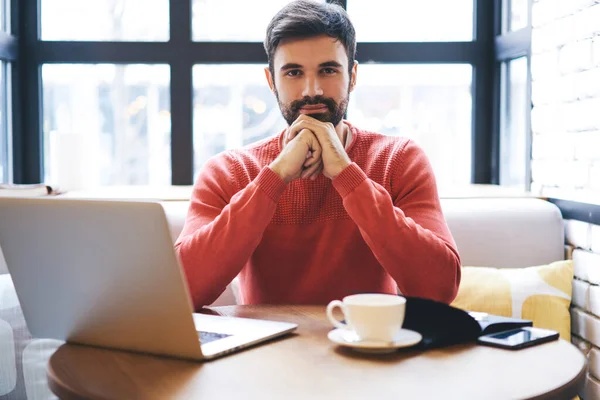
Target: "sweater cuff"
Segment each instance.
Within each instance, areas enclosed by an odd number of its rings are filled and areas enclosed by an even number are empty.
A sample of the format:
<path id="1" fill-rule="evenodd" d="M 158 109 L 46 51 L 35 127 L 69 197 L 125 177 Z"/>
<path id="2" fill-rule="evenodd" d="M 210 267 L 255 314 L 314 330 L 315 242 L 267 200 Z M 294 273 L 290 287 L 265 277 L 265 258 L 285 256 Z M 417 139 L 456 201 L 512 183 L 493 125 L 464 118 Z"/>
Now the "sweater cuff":
<path id="1" fill-rule="evenodd" d="M 353 162 L 345 168 L 338 176 L 333 179 L 332 183 L 333 185 L 343 199 L 347 194 L 348 194 L 354 190 L 357 186 L 363 182 L 368 178 L 367 176 L 356 163 Z"/>
<path id="2" fill-rule="evenodd" d="M 255 185 L 259 188 L 272 200 L 276 203 L 278 202 L 280 197 L 287 188 L 287 184 L 282 180 L 280 176 L 273 171 L 266 165 L 261 171 L 254 181 Z"/>

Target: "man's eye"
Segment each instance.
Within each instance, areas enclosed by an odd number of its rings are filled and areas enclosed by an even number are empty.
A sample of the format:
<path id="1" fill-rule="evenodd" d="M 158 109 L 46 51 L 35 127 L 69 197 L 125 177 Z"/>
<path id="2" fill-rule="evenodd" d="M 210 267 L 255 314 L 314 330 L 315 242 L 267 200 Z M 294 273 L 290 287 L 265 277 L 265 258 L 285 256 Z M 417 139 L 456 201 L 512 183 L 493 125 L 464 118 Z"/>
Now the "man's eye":
<path id="1" fill-rule="evenodd" d="M 324 68 L 322 71 L 326 74 L 334 74 L 338 71 L 336 69 L 332 68 Z"/>
<path id="2" fill-rule="evenodd" d="M 287 76 L 295 77 L 293 76 L 299 76 L 301 72 L 300 70 L 291 70 L 286 73 Z"/>

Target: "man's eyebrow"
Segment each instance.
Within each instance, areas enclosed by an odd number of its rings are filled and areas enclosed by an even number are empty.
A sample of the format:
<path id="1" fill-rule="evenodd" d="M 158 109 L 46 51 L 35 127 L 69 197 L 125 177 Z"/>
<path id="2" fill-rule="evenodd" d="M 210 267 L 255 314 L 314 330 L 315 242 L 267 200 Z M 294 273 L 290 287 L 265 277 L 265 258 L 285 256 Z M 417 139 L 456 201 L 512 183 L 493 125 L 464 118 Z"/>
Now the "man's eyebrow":
<path id="1" fill-rule="evenodd" d="M 302 68 L 302 65 L 295 63 L 288 63 L 284 65 L 280 68 L 283 71 L 291 69 L 298 69 Z"/>
<path id="2" fill-rule="evenodd" d="M 343 67 L 341 66 L 343 65 L 336 61 L 331 60 L 333 61 L 322 62 L 324 63 L 319 64 L 319 68 L 332 67 L 339 68 Z M 279 70 L 284 71 L 292 69 L 299 69 L 303 68 L 303 66 L 299 64 L 295 63 L 288 63 L 283 65 Z"/>
<path id="3" fill-rule="evenodd" d="M 329 61 L 319 64 L 319 67 L 323 68 L 324 67 L 334 67 L 338 68 L 342 67 L 342 64 L 341 64 L 336 61 Z"/>

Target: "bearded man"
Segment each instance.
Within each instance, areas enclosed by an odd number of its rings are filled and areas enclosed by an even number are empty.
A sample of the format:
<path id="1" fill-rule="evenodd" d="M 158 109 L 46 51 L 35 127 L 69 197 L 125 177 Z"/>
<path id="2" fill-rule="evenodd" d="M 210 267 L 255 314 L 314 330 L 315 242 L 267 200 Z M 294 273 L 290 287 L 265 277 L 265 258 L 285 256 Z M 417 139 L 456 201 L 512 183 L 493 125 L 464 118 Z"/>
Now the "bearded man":
<path id="1" fill-rule="evenodd" d="M 288 128 L 271 137 L 237 150 L 228 150 L 213 157 L 203 166 L 195 184 L 184 228 L 174 247 L 182 265 L 195 309 L 212 303 L 235 277 L 239 276 L 238 300 L 242 304 L 326 304 L 331 300 L 358 293 L 383 293 L 422 297 L 450 303 L 456 295 L 460 281 L 460 258 L 442 213 L 435 178 L 429 161 L 421 148 L 408 138 L 386 136 L 360 129 L 344 119 L 350 95 L 357 82 L 358 64 L 355 60 L 356 47 L 355 30 L 345 10 L 337 5 L 307 0 L 297 0 L 288 4 L 275 15 L 268 26 L 264 45 L 269 63 L 265 70 L 267 82 L 277 99 Z"/>

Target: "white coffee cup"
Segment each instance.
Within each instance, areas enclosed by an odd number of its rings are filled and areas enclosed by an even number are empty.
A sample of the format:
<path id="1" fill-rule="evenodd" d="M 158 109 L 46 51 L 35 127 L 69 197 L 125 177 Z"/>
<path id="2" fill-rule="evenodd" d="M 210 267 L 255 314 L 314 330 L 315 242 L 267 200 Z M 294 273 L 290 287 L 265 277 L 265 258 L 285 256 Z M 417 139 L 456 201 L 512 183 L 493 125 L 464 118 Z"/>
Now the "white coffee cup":
<path id="1" fill-rule="evenodd" d="M 360 340 L 371 341 L 392 342 L 400 331 L 404 321 L 406 300 L 404 297 L 386 294 L 357 294 L 344 297 L 342 301 L 338 300 L 334 300 L 329 303 L 326 310 L 328 318 L 335 327 L 354 331 Z M 333 310 L 338 306 L 343 313 L 346 323 L 342 323 L 334 317 Z"/>

